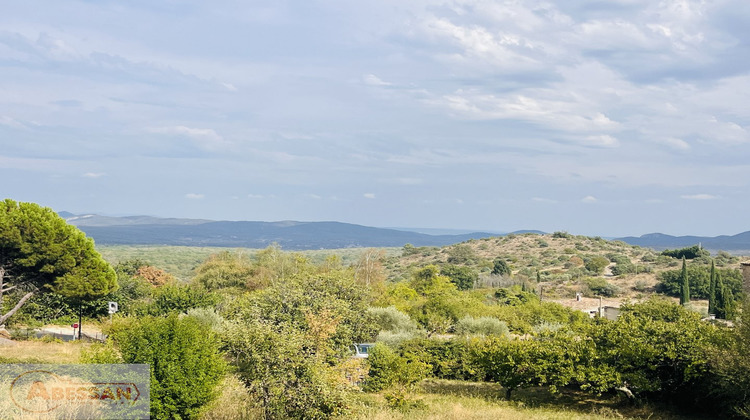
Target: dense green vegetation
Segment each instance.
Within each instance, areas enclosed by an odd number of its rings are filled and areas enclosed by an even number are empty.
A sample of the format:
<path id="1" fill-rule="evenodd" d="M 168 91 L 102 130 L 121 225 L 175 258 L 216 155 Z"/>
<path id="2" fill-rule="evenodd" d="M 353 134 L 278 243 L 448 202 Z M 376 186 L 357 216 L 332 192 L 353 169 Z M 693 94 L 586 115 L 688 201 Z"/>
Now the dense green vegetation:
<path id="1" fill-rule="evenodd" d="M 114 271 L 95 249 L 93 241 L 48 208 L 44 208 L 33 203 L 19 203 L 7 199 L 0 202 L 0 327 L 32 297 L 53 291 L 79 308 L 84 301 L 110 294 L 118 288 Z"/>
<path id="2" fill-rule="evenodd" d="M 375 403 L 395 413 L 429 411 L 432 399 L 420 398 L 420 389 L 435 381 L 490 390 L 494 399 L 516 400 L 534 390 L 583 399 L 609 398 L 615 408 L 667 404 L 679 412 L 712 408 L 711 415 L 750 418 L 750 400 L 744 391 L 750 383 L 750 367 L 745 357 L 750 348 L 750 326 L 742 319 L 744 296 L 735 258 L 725 255 L 661 255 L 629 245 L 559 232 L 552 235 L 522 235 L 469 242 L 446 248 L 405 247 L 396 251 L 356 250 L 344 258 L 330 251 L 326 254 L 286 253 L 275 245 L 262 250 L 219 250 L 205 255 L 186 250 L 191 266 L 189 277 L 177 276 L 144 255 L 117 259 L 113 270 L 103 266 L 104 275 L 116 276 L 118 290 L 105 289 L 81 306 L 71 300 L 69 290 L 61 287 L 36 295 L 9 321 L 32 324 L 66 320 L 80 309 L 91 318 L 101 317 L 106 300 L 118 301 L 121 309 L 112 322 L 101 320 L 109 341 L 81 352 L 81 363 L 149 363 L 152 367 L 152 417 L 157 418 L 333 418 L 365 416 Z M 595 318 L 549 299 L 574 294 L 610 298 L 655 289 L 664 296 L 623 302 L 617 319 Z M 734 319 L 734 324 L 708 320 L 691 303 L 705 298 L 718 318 Z M 375 343 L 367 360 L 352 358 L 354 343 Z M 16 293 L 8 293 L 9 304 L 21 297 Z M 173 248 L 161 256 L 181 253 Z M 674 302 L 681 294 L 686 305 Z M 651 278 L 651 285 L 637 284 Z"/>

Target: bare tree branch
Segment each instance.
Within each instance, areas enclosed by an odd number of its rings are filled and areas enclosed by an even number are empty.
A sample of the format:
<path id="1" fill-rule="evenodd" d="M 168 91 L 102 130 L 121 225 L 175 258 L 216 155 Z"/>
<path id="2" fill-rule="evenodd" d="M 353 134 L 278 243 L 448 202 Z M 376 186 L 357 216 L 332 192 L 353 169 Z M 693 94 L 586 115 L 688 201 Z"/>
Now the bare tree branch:
<path id="1" fill-rule="evenodd" d="M 35 292 L 33 291 L 32 291 L 23 296 L 19 302 L 15 305 L 15 307 L 5 314 L 1 316 L 0 317 L 0 325 L 4 325 L 4 322 L 18 310 L 22 307 L 25 302 L 33 296 Z"/>

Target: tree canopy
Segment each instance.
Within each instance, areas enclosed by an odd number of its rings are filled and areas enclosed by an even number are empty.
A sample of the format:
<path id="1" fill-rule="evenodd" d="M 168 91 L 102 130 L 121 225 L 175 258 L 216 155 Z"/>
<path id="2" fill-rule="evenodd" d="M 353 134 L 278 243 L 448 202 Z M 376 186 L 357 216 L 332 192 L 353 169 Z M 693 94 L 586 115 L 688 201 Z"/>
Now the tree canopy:
<path id="1" fill-rule="evenodd" d="M 33 203 L 23 203 L 7 199 L 0 202 L 0 326 L 35 294 L 47 291 L 56 291 L 64 296 L 80 300 L 93 298 L 105 295 L 117 289 L 116 273 L 95 249 L 93 241 L 77 228 L 69 224 L 52 210 Z M 9 291 L 20 297 L 15 306 L 3 314 L 3 299 Z"/>

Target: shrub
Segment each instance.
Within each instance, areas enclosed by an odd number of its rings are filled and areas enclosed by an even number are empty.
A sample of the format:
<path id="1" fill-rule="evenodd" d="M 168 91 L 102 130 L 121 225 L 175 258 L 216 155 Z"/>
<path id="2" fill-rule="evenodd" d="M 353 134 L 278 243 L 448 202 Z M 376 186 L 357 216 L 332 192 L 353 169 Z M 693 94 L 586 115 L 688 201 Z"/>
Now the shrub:
<path id="1" fill-rule="evenodd" d="M 378 307 L 371 307 L 366 310 L 373 318 L 375 323 L 380 331 L 387 331 L 395 333 L 414 333 L 418 328 L 417 324 L 406 314 L 400 311 L 393 306 L 384 308 Z"/>
<path id="2" fill-rule="evenodd" d="M 612 267 L 612 274 L 616 276 L 635 273 L 636 269 L 636 266 L 629 262 L 625 263 L 618 263 Z"/>
<path id="3" fill-rule="evenodd" d="M 476 339 L 469 340 L 458 338 L 449 340 L 429 339 L 422 338 L 403 342 L 399 347 L 400 354 L 408 360 L 418 361 L 430 367 L 429 374 L 434 378 L 453 380 L 476 380 L 476 372 L 472 363 L 471 345 Z"/>
<path id="4" fill-rule="evenodd" d="M 193 308 L 216 306 L 219 300 L 218 296 L 201 287 L 182 285 L 166 285 L 156 290 L 156 295 L 153 303 L 148 308 L 149 315 L 165 315 L 171 313 L 183 313 Z"/>
<path id="5" fill-rule="evenodd" d="M 440 274 L 449 278 L 456 286 L 460 290 L 471 290 L 478 279 L 478 273 L 474 270 L 468 267 L 464 267 L 453 265 L 446 265 L 441 268 Z"/>
<path id="6" fill-rule="evenodd" d="M 237 370 L 236 374 L 256 397 L 263 412 L 263 418 L 320 419 L 344 415 L 349 405 L 344 384 L 338 375 L 322 357 L 316 354 L 305 334 L 297 328 L 279 325 L 271 325 L 255 320 L 230 324 L 224 336 L 225 346 L 229 357 Z"/>
<path id="7" fill-rule="evenodd" d="M 455 328 L 456 334 L 463 335 L 490 335 L 503 337 L 507 337 L 509 334 L 507 323 L 501 321 L 496 318 L 490 317 L 485 317 L 475 318 L 467 316 L 458 321 Z"/>
<path id="8" fill-rule="evenodd" d="M 491 274 L 495 275 L 506 276 L 511 276 L 511 270 L 507 263 L 501 258 L 496 258 L 493 263 L 493 267 L 491 273 Z"/>
<path id="9" fill-rule="evenodd" d="M 220 333 L 226 324 L 226 320 L 219 314 L 218 314 L 214 308 L 192 308 L 187 311 L 187 316 L 193 317 L 208 329 L 218 333 Z"/>
<path id="10" fill-rule="evenodd" d="M 376 339 L 377 342 L 380 342 L 394 348 L 399 346 L 403 342 L 411 340 L 425 336 L 427 334 L 423 331 L 403 332 L 381 331 L 378 335 Z"/>
<path id="11" fill-rule="evenodd" d="M 369 367 L 369 375 L 365 383 L 365 389 L 369 391 L 378 391 L 398 385 L 408 387 L 420 381 L 425 378 L 431 366 L 421 361 L 413 359 L 410 360 L 399 355 L 396 351 L 385 345 L 378 343 L 371 350 L 367 360 Z"/>
<path id="12" fill-rule="evenodd" d="M 584 284 L 595 294 L 608 297 L 616 296 L 620 291 L 619 287 L 608 282 L 602 278 L 588 278 L 584 280 Z"/>
<path id="13" fill-rule="evenodd" d="M 601 274 L 606 266 L 609 264 L 609 260 L 601 256 L 594 256 L 587 259 L 584 264 L 585 268 L 589 271 L 595 274 Z"/>
<path id="14" fill-rule="evenodd" d="M 105 343 L 99 343 L 91 345 L 89 348 L 83 348 L 79 357 L 79 362 L 83 364 L 118 364 L 123 362 L 122 357 L 118 349 L 114 347 L 113 341 L 111 339 Z"/>
<path id="15" fill-rule="evenodd" d="M 688 259 L 694 259 L 706 256 L 710 256 L 710 253 L 698 245 L 693 245 L 695 246 L 672 250 L 667 249 L 667 250 L 662 251 L 661 255 L 671 257 L 679 260 L 683 258 Z"/>
<path id="16" fill-rule="evenodd" d="M 574 238 L 572 237 L 574 236 L 568 233 L 569 232 L 561 231 L 557 231 L 552 234 L 553 239 L 554 238 L 570 239 Z"/>
<path id="17" fill-rule="evenodd" d="M 175 313 L 166 318 L 147 317 L 139 321 L 131 321 L 130 325 L 118 331 L 114 338 L 121 351 L 123 362 L 149 364 L 151 368 L 151 385 L 150 389 L 151 417 L 157 419 L 178 419 L 195 417 L 202 406 L 211 401 L 215 394 L 215 388 L 222 378 L 226 369 L 225 363 L 219 351 L 217 338 L 210 330 L 206 330 L 197 320 L 191 317 L 180 318 Z"/>
<path id="18" fill-rule="evenodd" d="M 447 262 L 453 264 L 468 264 L 475 263 L 477 259 L 477 255 L 471 246 L 464 244 L 459 244 L 452 247 L 448 250 L 448 255 Z"/>
<path id="19" fill-rule="evenodd" d="M 637 280 L 634 286 L 634 290 L 638 291 L 639 292 L 644 292 L 649 288 L 644 280 Z"/>
<path id="20" fill-rule="evenodd" d="M 500 305 L 506 305 L 515 306 L 524 304 L 533 301 L 538 301 L 539 299 L 534 293 L 522 291 L 516 285 L 515 287 L 498 289 L 494 295 Z"/>

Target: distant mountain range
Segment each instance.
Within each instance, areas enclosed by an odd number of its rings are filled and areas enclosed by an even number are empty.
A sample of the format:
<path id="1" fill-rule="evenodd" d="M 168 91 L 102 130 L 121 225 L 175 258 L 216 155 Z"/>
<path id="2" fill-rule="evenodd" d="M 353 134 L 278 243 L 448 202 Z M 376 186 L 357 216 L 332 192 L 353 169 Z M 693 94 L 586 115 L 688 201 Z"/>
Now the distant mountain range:
<path id="1" fill-rule="evenodd" d="M 193 219 L 164 219 L 145 216 L 115 217 L 92 215 L 77 215 L 61 211 L 61 216 L 93 238 L 99 245 L 165 245 L 263 248 L 275 243 L 288 250 L 327 249 L 358 247 L 399 247 L 409 243 L 415 246 L 443 246 L 474 239 L 497 236 L 497 233 L 479 232 L 445 235 L 434 235 L 402 230 L 379 228 L 336 222 L 307 222 L 289 221 L 269 222 L 247 221 L 216 221 Z"/>
<path id="2" fill-rule="evenodd" d="M 59 212 L 61 216 L 83 231 L 100 245 L 166 245 L 263 248 L 275 242 L 287 250 L 327 249 L 358 247 L 399 247 L 409 243 L 415 246 L 445 246 L 473 239 L 502 236 L 506 234 L 493 232 L 445 233 L 461 231 L 405 228 L 378 228 L 339 222 L 310 222 L 288 221 L 269 222 L 249 221 L 216 221 L 201 219 L 160 218 L 145 216 L 114 217 L 97 215 L 78 215 L 67 212 Z M 750 251 L 750 231 L 731 236 L 724 235 L 715 237 L 683 236 L 678 237 L 659 233 L 653 233 L 635 237 L 613 238 L 631 244 L 661 250 L 669 248 L 679 248 L 700 244 L 710 251 Z M 521 230 L 513 233 L 545 233 L 537 230 Z"/>
<path id="3" fill-rule="evenodd" d="M 724 250 L 725 251 L 750 251 L 750 231 L 746 231 L 732 236 L 724 235 L 713 237 L 689 236 L 674 236 L 658 233 L 654 233 L 643 235 L 639 237 L 626 237 L 617 239 L 629 244 L 652 248 L 658 250 L 680 248 L 699 244 L 705 249 L 712 251 Z"/>

